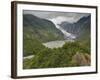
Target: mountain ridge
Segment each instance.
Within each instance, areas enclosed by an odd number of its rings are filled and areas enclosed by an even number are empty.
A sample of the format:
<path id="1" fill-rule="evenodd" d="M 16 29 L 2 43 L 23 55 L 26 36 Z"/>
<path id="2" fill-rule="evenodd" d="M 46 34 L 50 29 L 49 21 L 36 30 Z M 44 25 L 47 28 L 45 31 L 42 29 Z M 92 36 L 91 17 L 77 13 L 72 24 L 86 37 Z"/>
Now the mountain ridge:
<path id="1" fill-rule="evenodd" d="M 23 17 L 23 22 L 24 30 L 25 34 L 27 31 L 29 33 L 38 39 L 40 39 L 40 41 L 45 42 L 50 40 L 54 40 L 61 39 L 59 40 L 63 39 L 63 33 L 61 33 L 61 31 L 55 27 L 55 25 L 50 21 L 45 19 L 39 18 L 33 15 L 28 14 L 24 14 Z"/>
<path id="2" fill-rule="evenodd" d="M 88 32 L 90 32 L 90 28 L 91 20 L 90 22 L 91 16 L 86 16 L 88 17 L 83 17 L 76 22 L 72 24 L 73 23 L 63 22 L 61 23 L 63 24 L 59 24 L 60 26 L 68 32 L 73 34 L 79 37 L 80 36 L 82 32 L 86 32 L 82 30 L 88 30 Z"/>

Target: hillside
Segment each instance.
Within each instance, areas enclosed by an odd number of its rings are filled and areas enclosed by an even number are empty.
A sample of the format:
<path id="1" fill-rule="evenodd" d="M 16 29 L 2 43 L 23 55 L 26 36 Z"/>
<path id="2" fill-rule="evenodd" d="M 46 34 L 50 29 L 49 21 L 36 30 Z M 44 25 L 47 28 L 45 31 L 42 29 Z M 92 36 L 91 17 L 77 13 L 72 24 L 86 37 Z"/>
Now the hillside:
<path id="1" fill-rule="evenodd" d="M 23 48 L 24 52 L 24 56 L 33 55 L 31 54 L 36 54 L 37 51 L 39 51 L 45 47 L 41 44 L 44 42 L 52 41 L 56 40 L 60 40 L 64 39 L 63 36 L 63 35 L 55 26 L 52 22 L 44 19 L 39 18 L 30 14 L 24 14 L 23 17 L 23 41 L 24 45 L 23 43 L 24 47 L 23 45 L 24 49 Z"/>
<path id="2" fill-rule="evenodd" d="M 24 59 L 23 62 L 23 69 L 43 68 L 48 68 L 65 67 L 83 66 L 90 66 L 91 62 L 91 55 L 90 51 L 91 47 L 90 44 L 91 40 L 90 33 L 90 26 L 91 28 L 90 22 L 91 16 L 83 17 L 81 19 L 74 23 L 69 23 L 65 21 L 60 24 L 54 23 L 56 21 L 51 21 L 37 17 L 33 15 L 29 14 L 24 14 L 23 17 L 23 43 L 24 57 L 31 56 L 31 55 L 35 57 L 33 57 Z M 74 34 L 76 36 L 75 39 L 73 39 L 70 37 Z M 65 35 L 71 38 L 68 38 L 70 39 L 65 38 Z M 48 45 L 49 45 L 49 47 L 45 46 Z M 60 47 L 57 46 L 61 45 L 60 46 Z M 64 34 L 65 33 L 67 34 Z"/>
<path id="3" fill-rule="evenodd" d="M 56 40 L 63 40 L 64 38 L 63 37 L 63 33 L 61 33 L 61 31 L 56 28 L 54 24 L 50 21 L 45 19 L 42 19 L 33 15 L 29 14 L 24 14 L 23 17 L 23 22 L 24 30 L 24 34 L 28 36 L 26 37 L 30 37 L 30 38 L 34 37 L 40 41 L 41 42 L 46 42 Z"/>
<path id="4" fill-rule="evenodd" d="M 85 36 L 83 36 L 87 34 L 88 36 L 87 35 L 88 39 L 90 35 L 90 24 L 91 16 L 86 16 L 88 17 L 82 17 L 81 19 L 74 23 L 63 22 L 60 24 L 59 25 L 68 32 L 73 34 L 77 36 L 76 37 L 79 39 L 80 38 L 87 37 Z"/>

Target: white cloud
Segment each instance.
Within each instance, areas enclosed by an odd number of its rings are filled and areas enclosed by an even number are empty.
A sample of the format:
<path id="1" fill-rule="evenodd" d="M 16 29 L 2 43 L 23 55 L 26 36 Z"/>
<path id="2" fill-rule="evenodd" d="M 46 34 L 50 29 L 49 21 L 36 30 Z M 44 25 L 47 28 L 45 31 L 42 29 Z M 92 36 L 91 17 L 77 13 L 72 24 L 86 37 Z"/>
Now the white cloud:
<path id="1" fill-rule="evenodd" d="M 31 14 L 41 18 L 52 20 L 53 20 L 57 23 L 59 24 L 64 21 L 71 23 L 77 22 L 79 19 L 83 17 L 91 15 L 88 13 L 82 13 L 68 12 L 60 12 L 46 11 L 39 11 L 29 10 L 25 10 L 24 9 L 23 14 Z"/>
<path id="2" fill-rule="evenodd" d="M 55 18 L 50 19 L 53 21 L 58 24 L 61 24 L 62 22 L 71 20 L 71 18 L 67 18 L 62 16 L 59 16 Z"/>
<path id="3" fill-rule="evenodd" d="M 77 21 L 79 19 L 75 20 L 74 17 L 69 17 L 59 16 L 54 18 L 48 19 L 50 20 L 56 23 L 56 24 L 60 24 L 65 21 L 71 23 L 73 23 Z"/>

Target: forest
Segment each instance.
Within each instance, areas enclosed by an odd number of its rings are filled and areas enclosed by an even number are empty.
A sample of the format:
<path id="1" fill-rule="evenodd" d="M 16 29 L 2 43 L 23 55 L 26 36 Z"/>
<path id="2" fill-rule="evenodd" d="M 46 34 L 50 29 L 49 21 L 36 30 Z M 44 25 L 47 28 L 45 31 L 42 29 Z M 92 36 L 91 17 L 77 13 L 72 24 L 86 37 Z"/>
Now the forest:
<path id="1" fill-rule="evenodd" d="M 89 66 L 90 64 L 90 51 L 89 44 L 87 47 L 87 43 L 89 42 L 87 42 L 83 44 L 81 44 L 78 40 L 78 42 L 77 41 L 73 42 L 67 42 L 62 46 L 64 47 L 56 48 L 51 49 L 44 46 L 41 44 L 40 46 L 40 43 L 36 45 L 35 44 L 35 49 L 33 46 L 33 53 L 31 54 L 35 55 L 33 58 L 29 59 L 25 59 L 24 61 L 23 68 L 26 69 L 41 68 L 48 68 L 63 67 L 67 67 L 82 66 Z"/>

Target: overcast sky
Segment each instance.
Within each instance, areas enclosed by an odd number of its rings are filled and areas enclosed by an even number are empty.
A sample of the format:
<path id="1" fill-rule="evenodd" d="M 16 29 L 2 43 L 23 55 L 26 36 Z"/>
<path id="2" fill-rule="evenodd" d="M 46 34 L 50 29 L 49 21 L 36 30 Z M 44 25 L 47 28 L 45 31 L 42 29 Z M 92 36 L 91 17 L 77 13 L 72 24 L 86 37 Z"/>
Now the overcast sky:
<path id="1" fill-rule="evenodd" d="M 31 14 L 41 18 L 52 20 L 50 19 L 57 19 L 55 20 L 59 22 L 57 23 L 61 23 L 62 21 L 66 21 L 72 23 L 77 22 L 80 18 L 91 15 L 88 13 L 80 13 L 66 12 L 56 12 L 52 11 L 54 12 L 50 11 L 39 11 L 29 10 L 25 10 L 24 9 L 23 14 Z"/>

